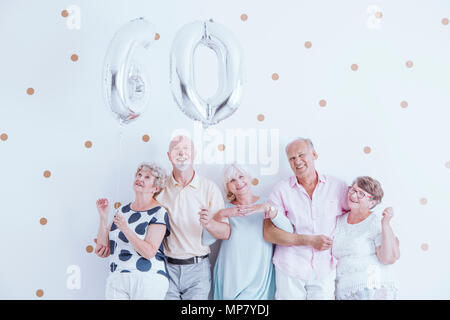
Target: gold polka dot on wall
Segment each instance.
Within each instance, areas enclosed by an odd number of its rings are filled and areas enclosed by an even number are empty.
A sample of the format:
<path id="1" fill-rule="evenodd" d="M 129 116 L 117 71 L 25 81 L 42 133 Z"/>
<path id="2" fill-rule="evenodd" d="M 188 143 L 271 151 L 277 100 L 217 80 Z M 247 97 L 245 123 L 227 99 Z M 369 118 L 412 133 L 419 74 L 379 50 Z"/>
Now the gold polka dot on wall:
<path id="1" fill-rule="evenodd" d="M 308 49 L 312 47 L 312 43 L 310 41 L 306 41 L 304 45 L 306 49 L 307 48 Z"/>
<path id="2" fill-rule="evenodd" d="M 406 101 L 402 101 L 400 105 L 401 105 L 402 108 L 407 108 L 408 106 L 408 102 Z"/>
<path id="3" fill-rule="evenodd" d="M 33 88 L 28 88 L 26 92 L 27 92 L 28 95 L 33 95 L 35 91 Z"/>
<path id="4" fill-rule="evenodd" d="M 155 33 L 154 41 L 155 40 L 159 40 L 160 38 L 160 34 L 159 33 Z"/>
<path id="5" fill-rule="evenodd" d="M 67 17 L 69 14 L 67 10 L 63 10 L 61 13 L 62 18 L 63 17 Z"/>
<path id="6" fill-rule="evenodd" d="M 358 70 L 358 65 L 356 64 L 352 64 L 351 66 L 351 70 L 356 71 Z"/>
<path id="7" fill-rule="evenodd" d="M 91 141 L 86 141 L 84 144 L 87 149 L 88 147 L 88 149 L 92 147 L 92 145 L 93 145 Z"/>
<path id="8" fill-rule="evenodd" d="M 257 120 L 261 122 L 264 121 L 265 117 L 263 114 L 259 114 L 257 117 Z"/>
<path id="9" fill-rule="evenodd" d="M 259 184 L 259 180 L 257 178 L 253 178 L 251 182 L 253 186 L 254 185 L 255 186 Z"/>
<path id="10" fill-rule="evenodd" d="M 319 101 L 319 106 L 324 107 L 327 105 L 327 101 L 323 99 Z"/>
<path id="11" fill-rule="evenodd" d="M 0 136 L 0 138 L 2 141 L 6 141 L 8 139 L 8 135 L 6 133 L 2 133 Z"/>
<path id="12" fill-rule="evenodd" d="M 42 225 L 46 225 L 47 223 L 47 219 L 45 218 L 41 218 L 40 221 L 41 226 Z"/>
<path id="13" fill-rule="evenodd" d="M 43 175 L 45 178 L 49 178 L 51 176 L 51 172 L 49 170 L 45 170 L 43 174 Z"/>
<path id="14" fill-rule="evenodd" d="M 44 291 L 42 289 L 38 289 L 36 292 L 36 296 L 40 298 L 41 297 L 44 295 Z"/>
<path id="15" fill-rule="evenodd" d="M 116 209 L 118 209 L 121 205 L 121 203 L 119 202 L 115 202 L 114 207 Z"/>
<path id="16" fill-rule="evenodd" d="M 410 60 L 408 60 L 405 64 L 407 68 L 412 68 L 413 66 L 413 62 Z"/>
<path id="17" fill-rule="evenodd" d="M 443 18 L 442 20 L 442 24 L 446 26 L 449 24 L 449 19 L 447 18 Z"/>
<path id="18" fill-rule="evenodd" d="M 273 73 L 272 76 L 272 80 L 274 80 L 275 81 L 279 79 L 279 75 L 277 73 Z"/>
<path id="19" fill-rule="evenodd" d="M 420 204 L 425 205 L 426 205 L 428 201 L 427 200 L 426 198 L 421 198 L 420 200 Z"/>
<path id="20" fill-rule="evenodd" d="M 71 56 L 71 60 L 74 62 L 78 61 L 78 55 L 76 54 L 72 54 Z"/>
<path id="21" fill-rule="evenodd" d="M 240 19 L 245 22 L 246 21 L 248 20 L 248 15 L 244 13 L 242 15 L 241 13 Z"/>
<path id="22" fill-rule="evenodd" d="M 225 145 L 223 144 L 219 144 L 218 147 L 219 152 L 220 151 L 224 151 L 225 149 Z"/>
<path id="23" fill-rule="evenodd" d="M 421 248 L 423 251 L 427 251 L 429 249 L 429 245 L 427 243 L 423 243 L 421 246 Z"/>
<path id="24" fill-rule="evenodd" d="M 93 252 L 93 247 L 90 245 L 89 244 L 86 248 L 86 251 L 89 253 Z"/>
<path id="25" fill-rule="evenodd" d="M 448 161 L 445 163 L 445 167 L 449 169 L 450 169 L 450 161 Z"/>
<path id="26" fill-rule="evenodd" d="M 146 134 L 142 136 L 142 140 L 145 142 L 148 142 L 150 138 L 149 135 Z"/>
<path id="27" fill-rule="evenodd" d="M 365 146 L 363 150 L 365 154 L 367 154 L 371 153 L 371 148 L 369 146 Z"/>

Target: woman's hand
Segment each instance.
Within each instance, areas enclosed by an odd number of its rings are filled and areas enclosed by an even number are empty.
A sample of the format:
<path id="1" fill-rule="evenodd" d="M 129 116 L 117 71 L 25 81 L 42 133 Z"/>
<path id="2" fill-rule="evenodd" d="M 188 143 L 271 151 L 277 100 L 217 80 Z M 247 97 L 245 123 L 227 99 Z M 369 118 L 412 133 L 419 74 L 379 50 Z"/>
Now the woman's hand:
<path id="1" fill-rule="evenodd" d="M 400 258 L 399 240 L 395 235 L 390 225 L 390 221 L 393 216 L 393 207 L 388 207 L 383 211 L 381 223 L 382 227 L 381 234 L 382 238 L 381 241 L 381 245 L 376 247 L 376 253 L 378 258 L 381 263 L 386 264 L 392 264 Z"/>
<path id="2" fill-rule="evenodd" d="M 114 220 L 113 218 L 114 223 L 118 228 L 120 230 L 123 232 L 125 232 L 125 230 L 129 229 L 125 219 L 124 220 L 123 216 L 118 213 L 116 215 L 115 213 Z"/>
<path id="3" fill-rule="evenodd" d="M 96 244 L 95 252 L 97 256 L 104 258 L 108 257 L 110 254 L 110 250 L 109 246 L 106 246 L 98 243 L 96 238 L 95 237 L 94 241 Z"/>
<path id="4" fill-rule="evenodd" d="M 102 199 L 98 199 L 96 203 L 98 211 L 100 215 L 100 218 L 107 221 L 109 208 L 109 203 L 107 199 L 105 198 L 100 198 Z"/>
<path id="5" fill-rule="evenodd" d="M 388 207 L 383 211 L 382 216 L 381 224 L 382 222 L 382 227 L 389 225 L 390 221 L 392 218 L 394 214 L 393 209 L 392 207 Z"/>
<path id="6" fill-rule="evenodd" d="M 223 209 L 219 211 L 218 216 L 222 218 L 229 217 L 239 216 L 243 216 L 244 214 L 239 210 L 239 206 L 234 206 L 232 207 Z"/>
<path id="7" fill-rule="evenodd" d="M 250 215 L 257 212 L 268 212 L 270 208 L 269 204 L 267 203 L 263 203 L 261 204 L 243 205 L 239 205 L 238 207 L 238 211 L 240 215 L 246 215 L 244 216 Z"/>

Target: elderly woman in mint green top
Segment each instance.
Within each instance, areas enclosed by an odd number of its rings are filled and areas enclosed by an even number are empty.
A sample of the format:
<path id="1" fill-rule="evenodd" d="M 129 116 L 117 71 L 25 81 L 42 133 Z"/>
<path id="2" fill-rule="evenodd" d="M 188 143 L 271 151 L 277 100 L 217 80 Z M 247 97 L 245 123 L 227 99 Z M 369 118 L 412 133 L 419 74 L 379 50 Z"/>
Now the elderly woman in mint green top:
<path id="1" fill-rule="evenodd" d="M 256 300 L 270 300 L 274 298 L 275 285 L 272 258 L 273 248 L 272 244 L 264 240 L 263 233 L 263 225 L 265 214 L 272 219 L 275 225 L 289 232 L 293 231 L 292 225 L 283 214 L 277 214 L 276 209 L 272 207 L 262 198 L 253 194 L 251 188 L 251 177 L 243 168 L 236 164 L 225 167 L 223 180 L 225 192 L 229 201 L 225 208 L 214 214 L 203 209 L 200 213 L 200 222 L 204 228 L 202 236 L 203 245 L 210 245 L 218 239 L 222 239 L 214 270 L 213 286 L 214 288 L 214 300 L 233 300 L 237 299 Z"/>

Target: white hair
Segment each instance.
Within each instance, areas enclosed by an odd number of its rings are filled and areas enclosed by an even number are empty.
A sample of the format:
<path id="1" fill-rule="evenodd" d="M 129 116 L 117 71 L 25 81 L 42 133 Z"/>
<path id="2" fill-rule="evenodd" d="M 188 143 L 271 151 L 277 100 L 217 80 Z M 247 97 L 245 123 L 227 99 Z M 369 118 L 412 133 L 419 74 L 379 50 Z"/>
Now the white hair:
<path id="1" fill-rule="evenodd" d="M 298 137 L 296 138 L 287 144 L 285 150 L 285 151 L 287 155 L 288 148 L 294 143 L 299 141 L 306 142 L 310 149 L 311 150 L 315 150 L 312 141 L 308 138 Z"/>
<path id="2" fill-rule="evenodd" d="M 135 176 L 142 170 L 147 170 L 151 171 L 152 176 L 156 177 L 154 184 L 154 186 L 159 188 L 161 190 L 157 192 L 156 191 L 153 197 L 156 198 L 156 197 L 162 190 L 165 187 L 167 178 L 167 174 L 166 174 L 164 169 L 161 167 L 153 163 L 142 162 L 138 167 Z"/>
<path id="3" fill-rule="evenodd" d="M 236 173 L 240 173 L 246 176 L 250 177 L 250 175 L 247 170 L 246 170 L 240 165 L 235 162 L 235 163 L 227 165 L 224 169 L 223 172 L 223 186 L 226 197 L 229 202 L 231 202 L 235 200 L 236 199 L 235 195 L 231 192 L 229 190 L 227 185 L 230 180 L 233 179 L 236 174 Z"/>

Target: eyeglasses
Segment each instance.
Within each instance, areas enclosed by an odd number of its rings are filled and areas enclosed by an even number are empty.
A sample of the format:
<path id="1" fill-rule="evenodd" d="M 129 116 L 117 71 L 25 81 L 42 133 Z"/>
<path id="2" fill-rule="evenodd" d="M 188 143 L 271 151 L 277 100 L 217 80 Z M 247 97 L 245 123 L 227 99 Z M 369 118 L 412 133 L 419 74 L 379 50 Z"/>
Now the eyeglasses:
<path id="1" fill-rule="evenodd" d="M 357 194 L 357 198 L 359 199 L 363 199 L 365 197 L 370 198 L 368 199 L 372 198 L 372 196 L 361 191 L 356 189 L 353 187 L 349 187 L 349 191 L 348 191 L 352 196 L 355 192 Z"/>

